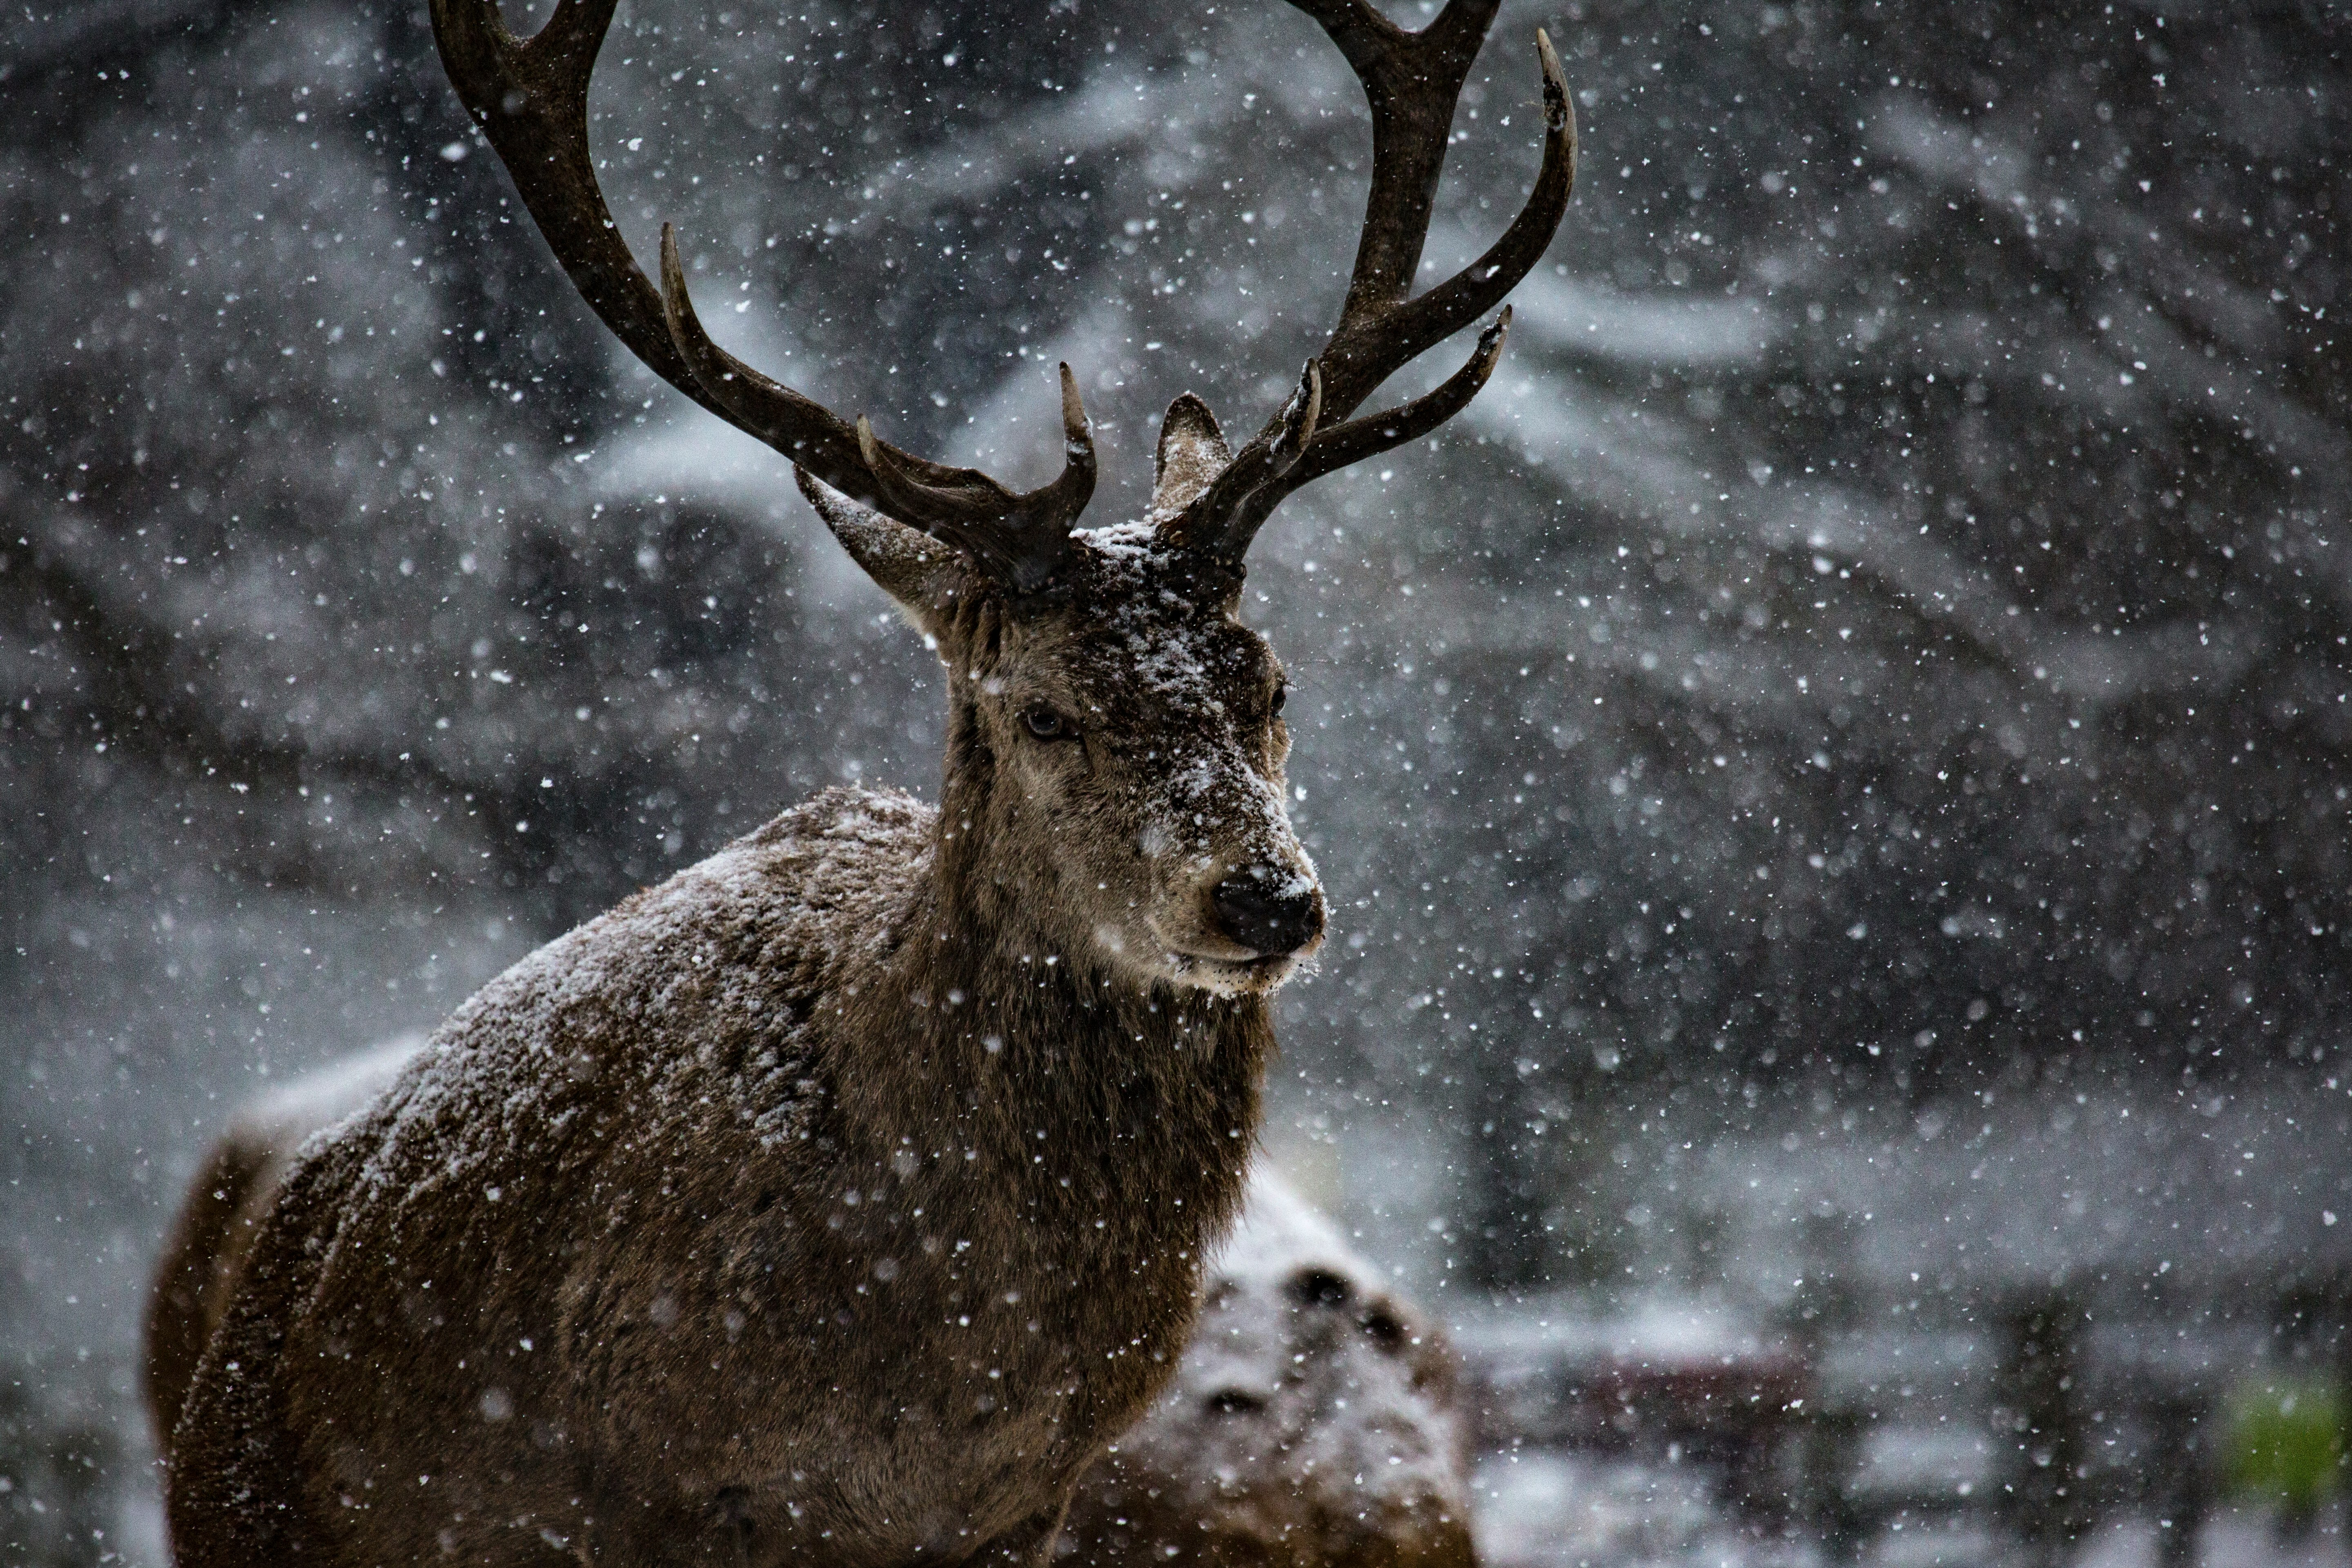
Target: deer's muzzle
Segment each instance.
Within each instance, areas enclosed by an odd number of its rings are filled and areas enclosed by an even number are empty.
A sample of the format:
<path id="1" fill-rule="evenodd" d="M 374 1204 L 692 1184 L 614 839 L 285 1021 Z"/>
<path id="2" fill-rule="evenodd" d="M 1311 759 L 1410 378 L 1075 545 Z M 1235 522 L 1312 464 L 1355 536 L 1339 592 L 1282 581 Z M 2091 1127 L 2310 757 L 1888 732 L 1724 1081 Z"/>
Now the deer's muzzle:
<path id="1" fill-rule="evenodd" d="M 1261 956 L 1284 956 L 1311 945 L 1321 937 L 1325 921 L 1324 901 L 1314 883 L 1276 868 L 1253 866 L 1228 877 L 1212 889 L 1211 902 L 1221 935 Z"/>

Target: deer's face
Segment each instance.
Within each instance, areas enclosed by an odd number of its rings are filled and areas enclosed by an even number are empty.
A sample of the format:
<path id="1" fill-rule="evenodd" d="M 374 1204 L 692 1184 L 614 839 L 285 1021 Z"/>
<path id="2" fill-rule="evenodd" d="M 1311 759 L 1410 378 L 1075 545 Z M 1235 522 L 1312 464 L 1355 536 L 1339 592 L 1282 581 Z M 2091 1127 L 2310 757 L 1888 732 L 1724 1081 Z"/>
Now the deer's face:
<path id="1" fill-rule="evenodd" d="M 1043 602 L 1015 602 L 955 550 L 818 486 L 809 491 L 835 536 L 931 637 L 950 677 L 948 833 L 971 836 L 988 895 L 1067 952 L 1133 982 L 1160 982 L 1226 994 L 1264 994 L 1281 983 L 1320 944 L 1326 915 L 1320 882 L 1286 816 L 1285 672 L 1264 639 L 1234 618 L 1234 582 L 1204 576 L 1141 525 L 1084 535 L 1061 591 Z"/>
<path id="2" fill-rule="evenodd" d="M 1076 594 L 1045 610 L 1005 616 L 993 647 L 978 648 L 964 672 L 976 729 L 994 762 L 995 806 L 1009 848 L 1051 877 L 1054 901 L 1072 922 L 1071 937 L 1117 973 L 1226 994 L 1264 993 L 1282 982 L 1320 942 L 1326 916 L 1318 879 L 1286 816 L 1285 672 L 1264 639 L 1232 617 L 1229 594 L 1201 586 L 1149 546 L 1147 534 L 1096 534 Z"/>

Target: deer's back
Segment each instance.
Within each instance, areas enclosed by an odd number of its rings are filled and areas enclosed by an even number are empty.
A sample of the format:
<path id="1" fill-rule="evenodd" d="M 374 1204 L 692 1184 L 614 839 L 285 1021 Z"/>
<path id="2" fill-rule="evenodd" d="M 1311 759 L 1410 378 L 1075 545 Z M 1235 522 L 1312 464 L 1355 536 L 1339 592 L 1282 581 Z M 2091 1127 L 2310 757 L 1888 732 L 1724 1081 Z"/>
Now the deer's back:
<path id="1" fill-rule="evenodd" d="M 149 1301 L 146 1326 L 146 1391 L 158 1449 L 168 1461 L 173 1433 L 189 1381 L 242 1275 L 247 1253 L 269 1213 L 295 1152 L 314 1133 L 359 1112 L 385 1090 L 423 1044 L 423 1036 L 410 1034 L 299 1079 L 234 1117 L 191 1181 L 165 1242 Z"/>

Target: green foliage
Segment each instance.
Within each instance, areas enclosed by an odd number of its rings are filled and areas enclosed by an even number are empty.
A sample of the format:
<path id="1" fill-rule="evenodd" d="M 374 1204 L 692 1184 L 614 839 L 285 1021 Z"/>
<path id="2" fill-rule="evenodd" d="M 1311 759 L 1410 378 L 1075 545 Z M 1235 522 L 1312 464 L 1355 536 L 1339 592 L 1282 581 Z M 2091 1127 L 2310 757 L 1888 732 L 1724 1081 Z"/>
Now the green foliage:
<path id="1" fill-rule="evenodd" d="M 2228 1480 L 2233 1492 L 2278 1503 L 2290 1514 L 2307 1515 L 2340 1484 L 2346 1452 L 2343 1398 L 2334 1382 L 2322 1376 L 2250 1379 L 2234 1392 L 2229 1406 Z"/>

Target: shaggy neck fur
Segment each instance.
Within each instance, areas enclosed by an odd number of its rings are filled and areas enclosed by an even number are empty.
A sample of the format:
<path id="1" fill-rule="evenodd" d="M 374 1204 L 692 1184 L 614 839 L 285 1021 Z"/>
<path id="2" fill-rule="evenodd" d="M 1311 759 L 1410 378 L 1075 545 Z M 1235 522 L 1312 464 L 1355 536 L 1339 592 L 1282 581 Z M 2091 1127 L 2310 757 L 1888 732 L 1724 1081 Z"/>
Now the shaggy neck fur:
<path id="1" fill-rule="evenodd" d="M 910 889 L 909 916 L 874 974 L 876 1024 L 896 1018 L 908 1050 L 863 1064 L 862 1083 L 843 1085 L 845 1100 L 867 1100 L 860 1131 L 885 1163 L 921 1126 L 984 1152 L 956 1178 L 1002 1181 L 1008 1199 L 1066 1261 L 1132 1268 L 1149 1253 L 1196 1268 L 1200 1247 L 1235 1215 L 1259 1117 L 1260 1083 L 1275 1041 L 1263 996 L 1225 997 L 1120 974 L 1085 933 L 1069 928 L 1045 866 L 1004 867 L 999 847 L 1025 839 L 965 696 L 951 695 L 945 787 L 928 860 Z"/>

